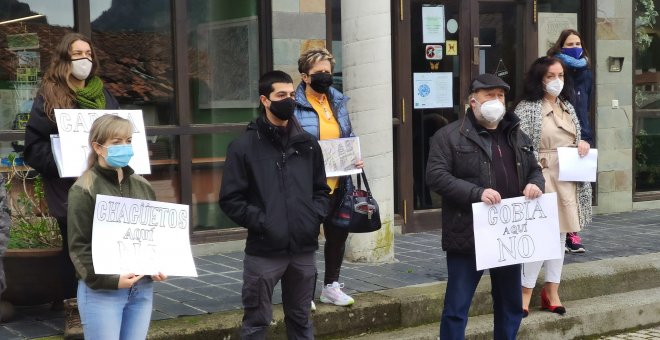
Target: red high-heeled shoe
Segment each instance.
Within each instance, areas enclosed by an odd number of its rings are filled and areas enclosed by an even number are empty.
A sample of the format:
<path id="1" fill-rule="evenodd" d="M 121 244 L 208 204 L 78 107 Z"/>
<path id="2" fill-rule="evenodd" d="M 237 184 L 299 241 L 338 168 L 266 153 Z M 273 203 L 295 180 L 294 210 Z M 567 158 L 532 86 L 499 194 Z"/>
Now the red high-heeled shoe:
<path id="1" fill-rule="evenodd" d="M 523 318 L 526 318 L 529 314 L 529 310 L 524 308 L 523 309 Z"/>
<path id="2" fill-rule="evenodd" d="M 555 306 L 551 305 L 544 288 L 541 291 L 541 308 L 544 310 L 548 310 L 553 313 L 556 313 L 562 315 L 566 313 L 566 310 L 564 306 L 558 305 L 560 306 Z"/>

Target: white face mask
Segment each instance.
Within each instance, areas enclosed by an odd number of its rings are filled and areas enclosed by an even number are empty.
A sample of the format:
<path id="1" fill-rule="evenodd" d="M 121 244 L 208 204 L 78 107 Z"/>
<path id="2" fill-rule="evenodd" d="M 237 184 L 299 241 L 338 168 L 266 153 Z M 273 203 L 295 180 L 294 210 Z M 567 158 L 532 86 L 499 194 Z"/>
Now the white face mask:
<path id="1" fill-rule="evenodd" d="M 500 100 L 496 99 L 491 100 L 487 101 L 482 104 L 475 100 L 476 103 L 479 104 L 478 109 L 479 114 L 487 121 L 491 123 L 496 123 L 500 121 L 503 117 L 505 113 L 505 109 L 504 105 Z"/>
<path id="2" fill-rule="evenodd" d="M 71 61 L 72 65 L 72 75 L 79 80 L 83 80 L 87 79 L 91 71 L 93 65 L 92 61 L 86 58 L 80 58 L 82 59 L 73 60 Z"/>
<path id="3" fill-rule="evenodd" d="M 556 78 L 548 83 L 544 83 L 544 88 L 547 93 L 555 97 L 559 96 L 563 88 L 564 84 L 564 83 L 560 78 Z"/>

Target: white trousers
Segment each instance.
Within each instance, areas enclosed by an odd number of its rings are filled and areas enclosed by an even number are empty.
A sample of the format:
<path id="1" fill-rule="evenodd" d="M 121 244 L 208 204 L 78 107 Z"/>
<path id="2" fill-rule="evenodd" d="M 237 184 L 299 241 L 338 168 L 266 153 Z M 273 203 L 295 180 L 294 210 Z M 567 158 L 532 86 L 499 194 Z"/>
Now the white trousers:
<path id="1" fill-rule="evenodd" d="M 549 260 L 527 263 L 523 264 L 521 273 L 522 277 L 522 286 L 526 288 L 534 288 L 542 266 L 545 264 L 545 282 L 560 283 L 561 275 L 563 266 L 566 235 L 566 233 L 560 233 L 560 240 L 561 258 Z"/>

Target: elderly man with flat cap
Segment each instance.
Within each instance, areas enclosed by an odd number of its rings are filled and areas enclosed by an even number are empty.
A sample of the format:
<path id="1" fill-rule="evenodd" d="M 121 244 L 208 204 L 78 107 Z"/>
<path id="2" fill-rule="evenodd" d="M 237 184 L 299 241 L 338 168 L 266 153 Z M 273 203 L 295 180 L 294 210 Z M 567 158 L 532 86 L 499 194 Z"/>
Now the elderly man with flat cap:
<path id="1" fill-rule="evenodd" d="M 493 74 L 481 74 L 471 84 L 468 109 L 464 117 L 442 128 L 431 139 L 426 175 L 429 188 L 442 196 L 442 247 L 447 256 L 448 280 L 440 326 L 440 339 L 464 339 L 470 305 L 477 285 L 483 273 L 476 268 L 472 207 L 472 203 L 483 202 L 489 205 L 500 203 L 502 199 L 523 196 L 532 199 L 542 195 L 544 188 L 544 180 L 541 169 L 534 156 L 530 139 L 519 128 L 519 118 L 505 109 L 505 94 L 511 88 L 503 80 Z M 494 339 L 515 339 L 523 315 L 520 264 L 489 269 L 494 312 Z"/>

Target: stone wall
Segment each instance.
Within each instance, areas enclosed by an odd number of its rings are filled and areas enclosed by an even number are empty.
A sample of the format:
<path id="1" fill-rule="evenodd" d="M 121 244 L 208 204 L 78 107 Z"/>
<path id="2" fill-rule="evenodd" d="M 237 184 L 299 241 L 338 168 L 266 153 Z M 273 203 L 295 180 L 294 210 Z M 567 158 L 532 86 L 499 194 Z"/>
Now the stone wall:
<path id="1" fill-rule="evenodd" d="M 281 70 L 287 72 L 293 77 L 295 86 L 300 82 L 300 75 L 297 69 L 297 60 L 302 52 L 312 47 L 325 47 L 326 31 L 325 0 L 273 0 L 272 7 L 273 62 L 275 70 Z"/>
<path id="2" fill-rule="evenodd" d="M 632 85 L 633 35 L 632 0 L 598 0 L 597 5 L 596 30 L 596 60 L 591 63 L 595 65 L 596 87 L 596 107 L 597 147 L 599 151 L 598 172 L 598 204 L 593 211 L 597 213 L 608 213 L 632 210 L 633 146 L 632 134 L 633 92 Z M 610 57 L 624 57 L 624 63 L 621 72 L 608 72 L 608 58 Z M 618 100 L 620 109 L 612 109 L 612 100 Z"/>
<path id="3" fill-rule="evenodd" d="M 345 257 L 349 260 L 359 262 L 380 262 L 394 260 L 393 236 L 394 207 L 392 108 L 391 12 L 389 0 L 341 0 L 344 93 L 350 97 L 349 108 L 354 131 L 360 138 L 362 155 L 365 162 L 365 168 L 374 197 L 378 200 L 383 226 L 379 232 L 367 234 L 350 234 Z"/>

